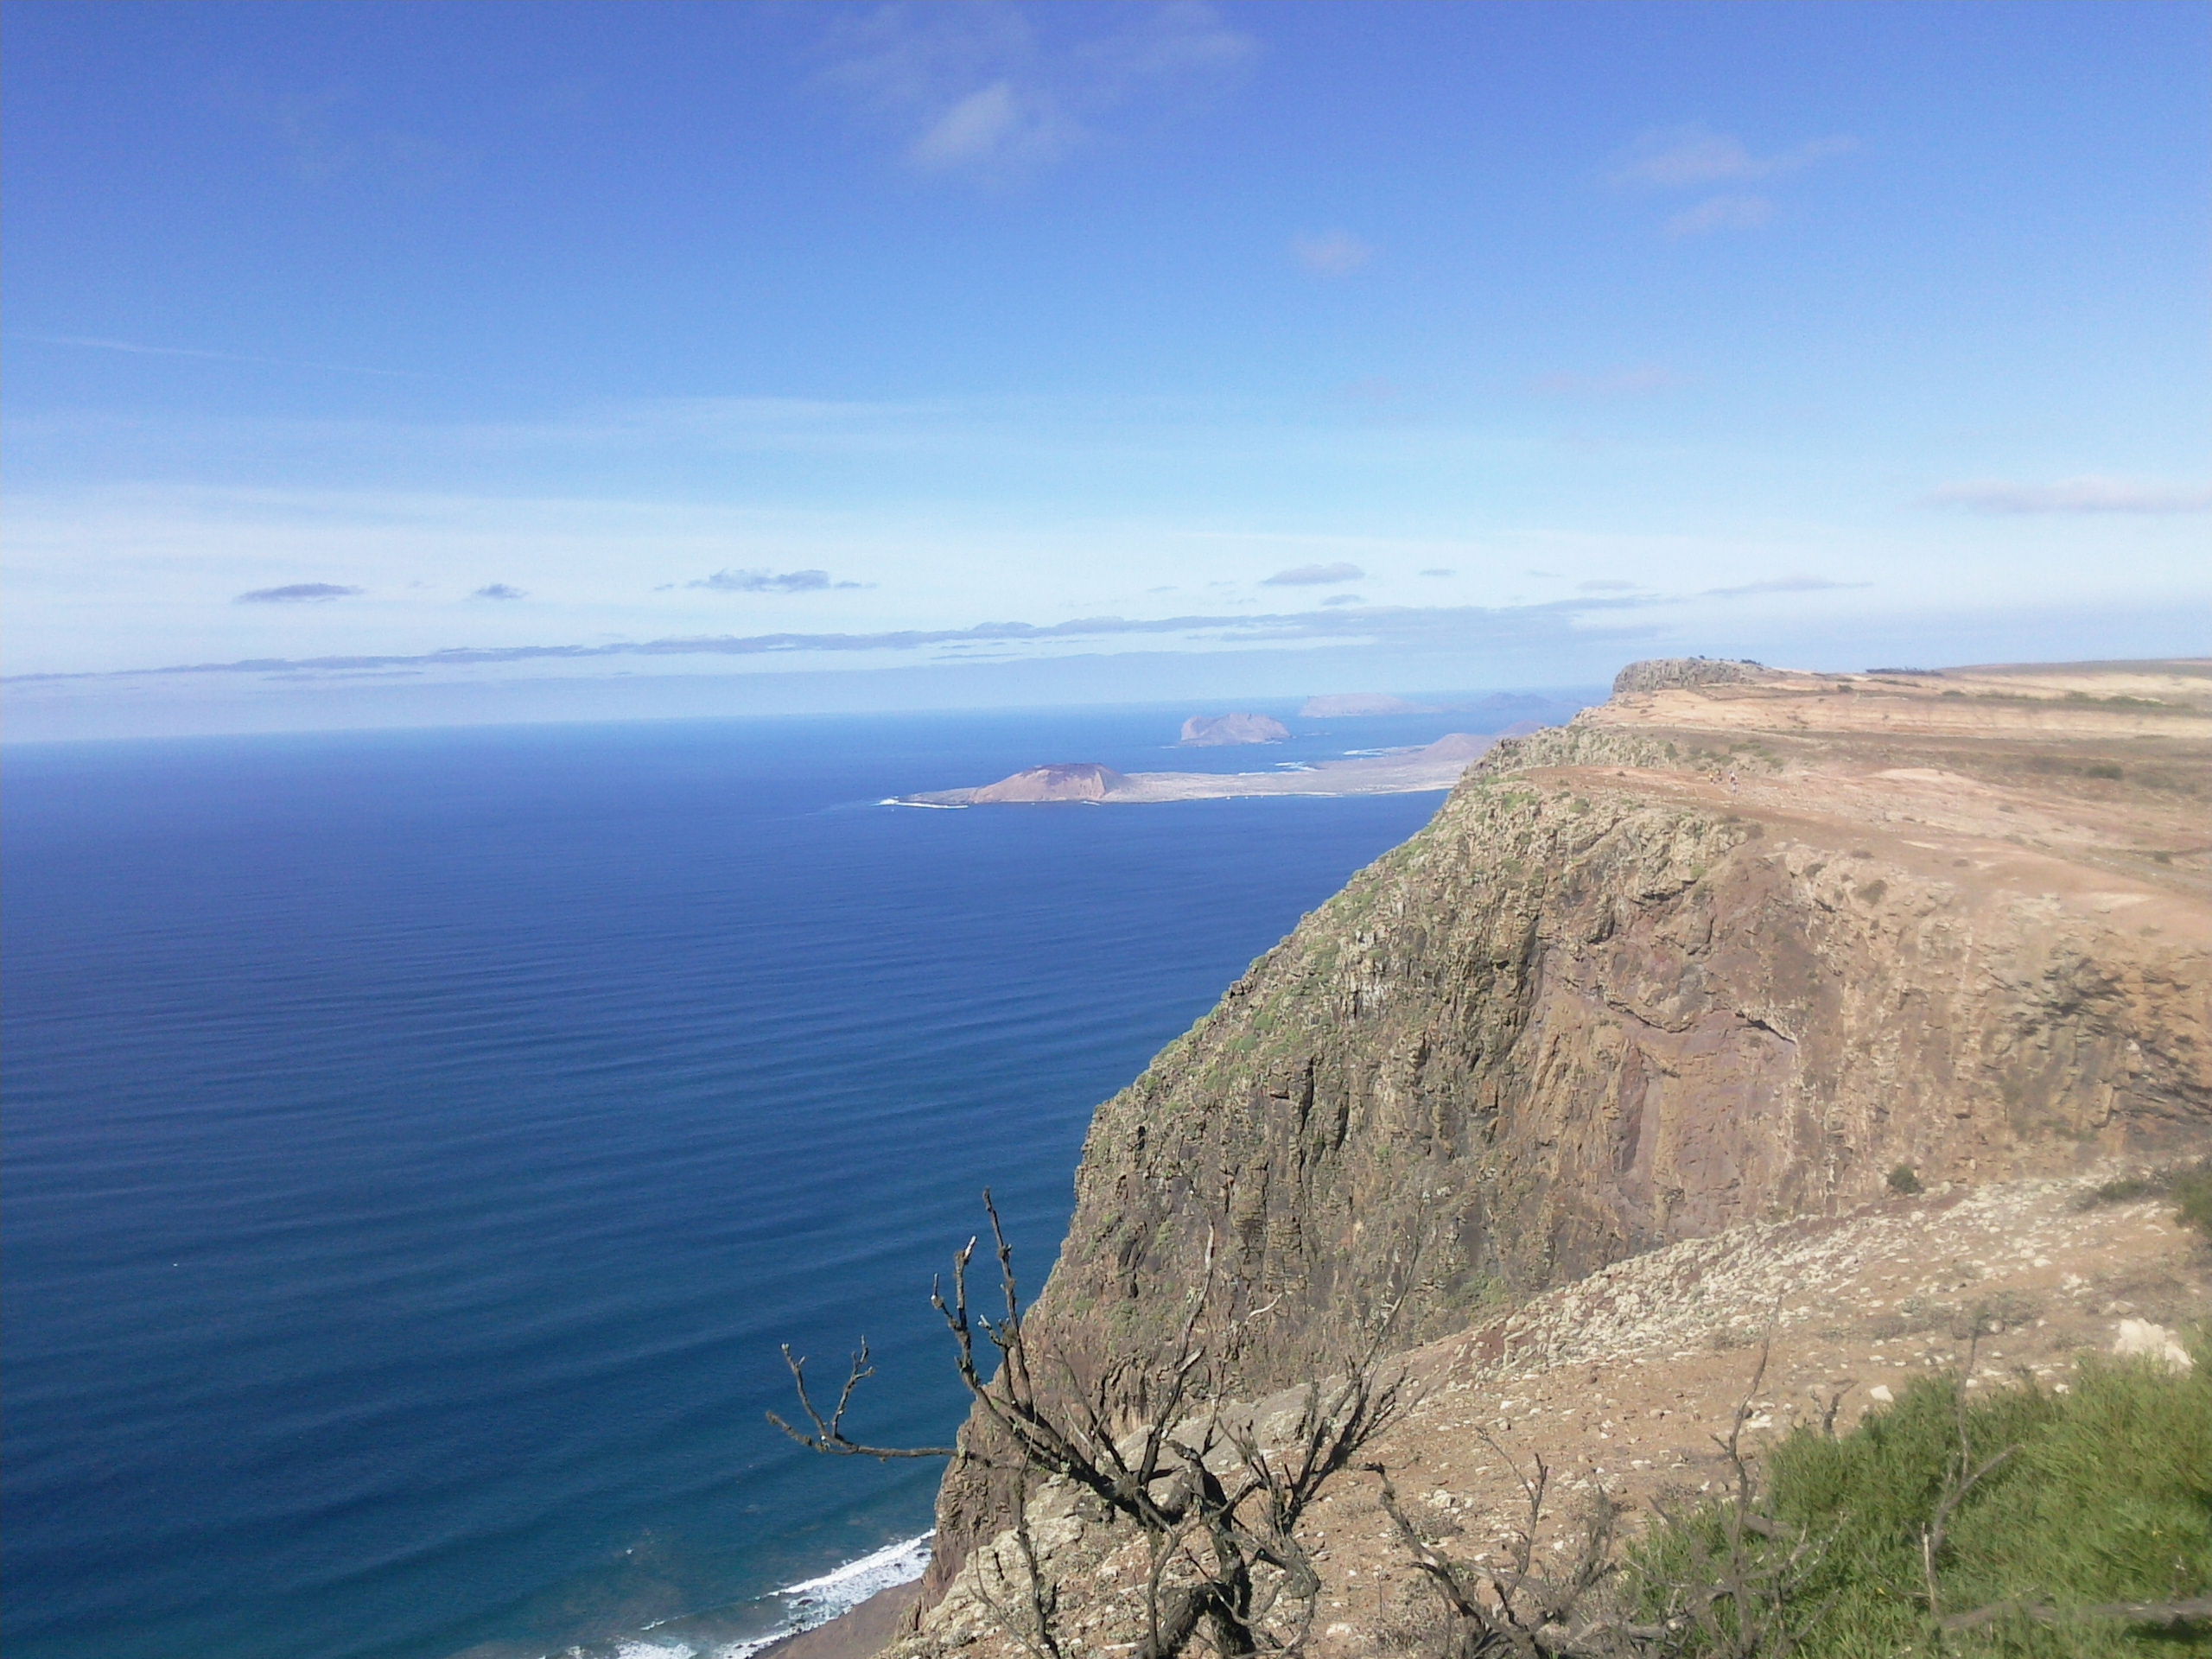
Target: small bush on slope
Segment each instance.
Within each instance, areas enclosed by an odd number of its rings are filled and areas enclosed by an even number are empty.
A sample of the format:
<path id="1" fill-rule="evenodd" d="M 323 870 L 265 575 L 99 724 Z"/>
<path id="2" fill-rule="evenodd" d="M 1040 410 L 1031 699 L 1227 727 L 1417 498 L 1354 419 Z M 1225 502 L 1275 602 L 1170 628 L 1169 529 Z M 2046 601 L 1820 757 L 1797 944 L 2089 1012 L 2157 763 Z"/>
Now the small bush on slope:
<path id="1" fill-rule="evenodd" d="M 1779 1619 L 1802 1659 L 1860 1659 L 1932 1653 L 2048 1659 L 2212 1652 L 2212 1618 L 2158 1624 L 2068 1611 L 2114 1603 L 2169 1603 L 2212 1594 L 2212 1344 L 2198 1344 L 2196 1370 L 2182 1374 L 2149 1362 L 2086 1361 L 2068 1394 L 2045 1393 L 2028 1382 L 1970 1395 L 1962 1418 L 1955 1381 L 1924 1381 L 1837 1440 L 1802 1429 L 1777 1447 L 1768 1460 L 1763 1509 L 1773 1531 L 1755 1546 L 1772 1560 L 1811 1540 L 1789 1580 Z M 1663 1617 L 1719 1549 L 1728 1507 L 1709 1503 L 1656 1526 L 1630 1559 L 1630 1584 L 1645 1617 Z M 1929 1606 L 1923 1541 L 1940 1516 L 1942 1538 L 1936 1562 L 1936 1613 L 1949 1618 L 2010 1604 L 2014 1610 L 1939 1637 Z M 1964 1475 L 2002 1454 L 2002 1459 L 1961 1492 Z M 1724 1652 L 1726 1646 L 1692 1642 L 1687 1651 Z"/>
<path id="2" fill-rule="evenodd" d="M 2212 1239 L 2212 1159 L 2206 1159 L 2191 1170 L 2175 1178 L 2170 1191 L 2177 1205 L 2177 1221 L 2196 1230 L 2209 1239 Z"/>

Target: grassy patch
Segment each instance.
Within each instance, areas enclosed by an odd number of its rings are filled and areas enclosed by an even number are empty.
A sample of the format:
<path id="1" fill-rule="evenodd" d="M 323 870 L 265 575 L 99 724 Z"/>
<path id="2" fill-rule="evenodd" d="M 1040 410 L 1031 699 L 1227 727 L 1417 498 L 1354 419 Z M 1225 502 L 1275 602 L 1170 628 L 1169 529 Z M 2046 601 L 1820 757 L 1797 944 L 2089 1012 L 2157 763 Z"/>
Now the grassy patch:
<path id="1" fill-rule="evenodd" d="M 2209 1239 L 2212 1239 L 2212 1159 L 2209 1159 L 2176 1178 L 2169 1192 L 2177 1204 L 2176 1220 L 2194 1229 Z"/>
<path id="2" fill-rule="evenodd" d="M 1961 1395 L 1955 1380 L 1923 1380 L 1840 1438 L 1801 1428 L 1767 1458 L 1751 1552 L 1781 1588 L 1769 1611 L 1778 1641 L 1759 1649 L 1823 1659 L 1935 1653 L 2021 1659 L 2212 1653 L 2212 1620 L 2142 1621 L 2087 1612 L 2113 1604 L 2166 1604 L 2212 1592 L 2212 1345 L 2199 1342 L 2196 1370 L 2181 1373 L 2145 1362 L 2085 1361 L 2065 1394 L 2024 1383 Z M 1630 1554 L 1630 1584 L 1645 1617 L 1662 1617 L 1694 1594 L 1726 1546 L 1732 1506 L 1709 1501 L 1660 1522 Z M 1923 1550 L 1940 1518 L 1933 1611 Z M 1732 1651 L 1723 1641 L 1694 1639 L 1674 1649 L 1687 1654 Z M 1981 1623 L 1938 1632 L 1938 1621 L 1994 1610 Z M 1961 1473 L 1987 1465 L 1969 1484 Z"/>

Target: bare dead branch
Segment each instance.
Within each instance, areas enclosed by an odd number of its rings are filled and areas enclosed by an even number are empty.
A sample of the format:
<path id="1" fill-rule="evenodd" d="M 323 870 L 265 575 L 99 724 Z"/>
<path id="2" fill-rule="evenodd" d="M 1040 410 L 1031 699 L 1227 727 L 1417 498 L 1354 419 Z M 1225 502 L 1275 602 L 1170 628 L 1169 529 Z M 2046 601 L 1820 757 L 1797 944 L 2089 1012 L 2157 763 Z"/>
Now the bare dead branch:
<path id="1" fill-rule="evenodd" d="M 880 1447 L 854 1442 L 842 1433 L 842 1422 L 858 1385 L 874 1374 L 868 1342 L 864 1338 L 853 1357 L 850 1370 L 830 1415 L 825 1420 L 810 1395 L 804 1376 L 805 1357 L 794 1355 L 788 1344 L 781 1351 L 804 1413 L 813 1427 L 813 1433 L 799 1430 L 774 1411 L 766 1413 L 768 1421 L 789 1437 L 815 1451 L 829 1454 L 870 1457 L 880 1460 L 957 1456 L 957 1446 Z"/>
<path id="2" fill-rule="evenodd" d="M 1825 1439 L 1833 1441 L 1836 1439 L 1835 1426 L 1844 1397 L 1857 1386 L 1857 1379 L 1847 1379 L 1831 1389 L 1823 1406 L 1820 1432 Z"/>
<path id="3" fill-rule="evenodd" d="M 1011 1470 L 1015 1512 L 1010 1542 L 994 1554 L 1006 1582 L 976 1587 L 986 1608 L 1035 1659 L 1058 1659 L 1058 1594 L 1027 1527 L 1027 1498 L 1033 1476 L 1063 1478 L 1147 1539 L 1148 1566 L 1139 1659 L 1173 1659 L 1198 1640 L 1224 1656 L 1290 1650 L 1303 1643 L 1320 1590 L 1319 1574 L 1296 1531 L 1323 1487 L 1405 1406 L 1405 1374 L 1384 1370 L 1378 1357 L 1391 1325 L 1388 1310 L 1332 1381 L 1311 1384 L 1281 1446 L 1267 1445 L 1247 1409 L 1228 1410 L 1220 1396 L 1250 1323 L 1274 1303 L 1235 1316 L 1245 1287 L 1218 1273 L 1218 1230 L 1210 1230 L 1203 1268 L 1173 1338 L 1154 1354 L 1089 1368 L 1033 1337 L 1003 1222 L 988 1190 L 982 1198 L 999 1279 L 995 1314 L 976 1312 L 968 1276 L 981 1240 L 974 1237 L 955 1255 L 950 1280 L 933 1282 L 930 1297 L 952 1341 L 954 1364 L 980 1421 L 958 1447 L 881 1448 L 851 1440 L 842 1426 L 860 1385 L 874 1374 L 864 1342 L 834 1405 L 824 1411 L 810 1395 L 802 1359 L 785 1351 L 809 1431 L 770 1414 L 780 1430 L 818 1452 L 878 1457 L 959 1456 L 986 1468 Z M 1027 1584 L 1014 1594 L 1013 1564 Z"/>
<path id="4" fill-rule="evenodd" d="M 1973 1318 L 1954 1391 L 1955 1426 L 1959 1446 L 1946 1484 L 1920 1535 L 1924 1586 L 1929 1618 L 1941 1625 L 1943 1622 L 1939 1585 L 1939 1565 L 1947 1538 L 1948 1522 L 1965 1499 L 1985 1478 L 2005 1463 L 2018 1448 L 2011 1446 L 1977 1464 L 1973 1452 L 1967 1385 L 1974 1376 L 1983 1316 L 1978 1310 Z"/>

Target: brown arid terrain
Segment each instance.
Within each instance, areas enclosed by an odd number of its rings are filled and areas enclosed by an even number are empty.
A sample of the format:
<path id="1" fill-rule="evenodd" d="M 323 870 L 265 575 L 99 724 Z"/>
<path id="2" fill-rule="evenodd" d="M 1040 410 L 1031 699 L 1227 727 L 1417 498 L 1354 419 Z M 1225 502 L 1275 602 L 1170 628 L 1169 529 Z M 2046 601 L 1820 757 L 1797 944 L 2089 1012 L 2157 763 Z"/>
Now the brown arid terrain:
<path id="1" fill-rule="evenodd" d="M 1025 1329 L 1073 1377 L 1173 1349 L 1194 1286 L 1214 1284 L 1234 1339 L 1206 1374 L 1259 1433 L 1389 1315 L 1413 1402 L 1360 1456 L 1387 1468 L 1408 1512 L 1466 1555 L 1496 1548 L 1519 1502 L 1512 1470 L 1541 1453 L 1568 1491 L 1595 1484 L 1636 1506 L 1662 1484 L 1696 1490 L 1719 1478 L 1711 1433 L 1744 1410 L 1750 1444 L 1834 1402 L 1841 1422 L 1929 1367 L 2029 1372 L 2062 1387 L 2077 1351 L 2168 1348 L 2170 1332 L 2208 1312 L 2204 1247 L 2155 1201 L 2082 1206 L 2100 1179 L 2212 1151 L 2212 663 L 2200 661 L 1816 675 L 1695 660 L 1631 665 L 1608 703 L 1483 756 L 1424 830 L 1353 879 L 1096 1116 L 1067 1244 Z M 1377 1503 L 1377 1478 L 1347 1469 L 1304 1520 L 1323 1580 L 1310 1649 L 1350 1656 L 1412 1641 L 1426 1595 Z M 951 1469 L 940 1499 L 939 1553 L 899 1655 L 1023 1651 L 983 1598 L 1010 1567 L 1012 1493 L 973 1460 Z M 1129 1641 L 1135 1538 L 1051 1484 L 1029 1497 L 1030 1540 L 1058 1586 L 1067 1653 L 1107 1652 Z M 1968 1357 L 1961 1320 L 1989 1332 Z"/>
<path id="2" fill-rule="evenodd" d="M 1744 1448 L 1754 1455 L 1795 1426 L 1833 1417 L 1840 1429 L 1929 1372 L 1966 1373 L 1980 1388 L 2025 1374 L 2063 1391 L 2082 1351 L 2167 1354 L 2177 1326 L 2212 1313 L 2212 1251 L 2156 1200 L 2096 1205 L 2086 1180 L 1996 1183 L 1872 1204 L 1847 1217 L 1749 1225 L 1632 1258 L 1402 1357 L 1412 1406 L 1361 1454 L 1384 1469 L 1426 1537 L 1471 1560 L 1503 1562 L 1528 1511 L 1523 1483 L 1541 1459 L 1553 1477 L 1552 1501 L 1534 1534 L 1539 1560 L 1571 1549 L 1580 1503 L 1597 1491 L 1624 1504 L 1631 1522 L 1669 1495 L 1725 1491 L 1732 1471 L 1719 1444 L 1744 1412 Z M 1319 1659 L 1434 1652 L 1435 1602 L 1378 1504 L 1379 1478 L 1354 1469 L 1328 1488 L 1306 1527 L 1322 1585 L 1303 1650 Z M 1145 1548 L 1059 1483 L 1030 1499 L 1029 1526 L 1045 1571 L 1062 1586 L 1062 1643 L 1070 1655 L 1111 1652 L 1144 1626 Z M 997 1610 L 1021 1605 L 1024 1574 L 1005 1535 L 985 1548 L 917 1635 L 887 1649 L 900 1656 L 1022 1654 Z M 1262 1425 L 1295 1412 L 1300 1391 L 1287 1390 L 1253 1408 Z"/>

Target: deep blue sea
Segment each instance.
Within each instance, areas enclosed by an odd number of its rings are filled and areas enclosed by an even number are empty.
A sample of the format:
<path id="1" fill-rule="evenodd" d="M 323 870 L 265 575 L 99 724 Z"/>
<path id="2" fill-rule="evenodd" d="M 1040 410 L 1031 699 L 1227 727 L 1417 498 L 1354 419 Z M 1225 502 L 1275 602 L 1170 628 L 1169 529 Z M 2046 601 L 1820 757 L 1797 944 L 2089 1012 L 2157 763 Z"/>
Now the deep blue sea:
<path id="1" fill-rule="evenodd" d="M 788 1588 L 914 1538 L 927 1527 L 937 1466 L 823 1459 L 785 1442 L 762 1419 L 790 1395 L 777 1346 L 788 1340 L 833 1381 L 863 1333 L 878 1357 L 857 1427 L 879 1440 L 944 1440 L 963 1406 L 926 1291 L 995 1189 L 1033 1289 L 1052 1262 L 1088 1114 L 1345 877 L 1424 823 L 1440 796 L 925 810 L 880 804 L 890 794 L 981 782 L 1046 760 L 1231 769 L 1433 738 L 1465 716 L 1343 721 L 1272 750 L 1170 751 L 1180 709 L 985 716 L 698 721 L 21 747 L 5 759 L 6 1614 L 11 1659 L 529 1659 L 555 1652 L 728 1653 L 792 1616 Z M 913 1549 L 817 1592 L 815 1605 L 913 1569 Z"/>

